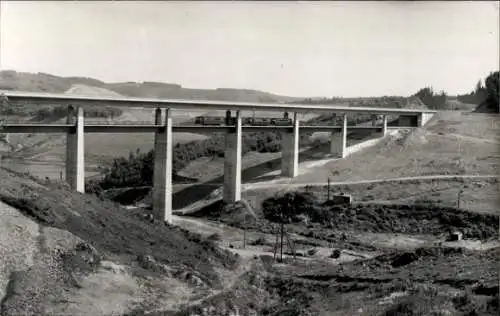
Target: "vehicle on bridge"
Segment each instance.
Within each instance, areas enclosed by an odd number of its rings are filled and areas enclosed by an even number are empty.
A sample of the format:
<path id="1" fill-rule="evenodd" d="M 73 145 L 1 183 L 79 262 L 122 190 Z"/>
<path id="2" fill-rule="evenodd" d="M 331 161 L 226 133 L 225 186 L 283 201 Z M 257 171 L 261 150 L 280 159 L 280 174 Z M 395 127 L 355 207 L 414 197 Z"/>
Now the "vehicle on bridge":
<path id="1" fill-rule="evenodd" d="M 261 126 L 268 126 L 272 125 L 279 126 L 287 126 L 293 124 L 293 120 L 288 117 L 288 113 L 285 113 L 284 118 L 268 118 L 246 117 L 242 118 L 242 125 Z M 195 119 L 195 124 L 200 125 L 226 125 L 226 117 L 218 116 L 196 116 Z M 236 121 L 236 117 L 230 117 L 227 125 L 234 125 Z"/>

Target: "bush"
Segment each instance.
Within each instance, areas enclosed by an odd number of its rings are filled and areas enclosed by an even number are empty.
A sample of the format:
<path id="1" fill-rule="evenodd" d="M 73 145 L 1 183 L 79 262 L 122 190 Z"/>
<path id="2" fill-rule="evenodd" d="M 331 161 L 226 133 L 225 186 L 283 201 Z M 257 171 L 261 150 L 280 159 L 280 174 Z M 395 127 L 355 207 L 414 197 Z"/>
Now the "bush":
<path id="1" fill-rule="evenodd" d="M 317 253 L 317 249 L 316 248 L 312 248 L 307 250 L 307 254 L 308 256 L 312 256 L 316 254 Z"/>
<path id="2" fill-rule="evenodd" d="M 336 259 L 340 257 L 341 253 L 342 252 L 338 249 L 334 249 L 336 250 L 333 250 L 330 256 L 330 258 Z"/>
<path id="3" fill-rule="evenodd" d="M 415 95 L 416 96 L 426 105 L 431 109 L 444 109 L 446 105 L 447 98 L 446 94 L 442 91 L 438 94 L 435 94 L 432 88 L 433 87 L 426 87 L 424 88 L 419 90 Z"/>
<path id="4" fill-rule="evenodd" d="M 293 192 L 294 193 L 287 193 L 280 197 L 275 197 L 267 199 L 262 203 L 262 210 L 266 219 L 275 222 L 280 222 L 282 221 L 286 223 L 302 221 L 300 215 L 304 213 L 308 214 L 313 212 L 313 207 L 314 197 L 311 193 L 301 192 L 297 193 Z"/>
<path id="5" fill-rule="evenodd" d="M 267 245 L 267 241 L 264 237 L 260 237 L 255 240 L 248 243 L 251 245 L 262 245 L 260 246 L 264 245 Z"/>

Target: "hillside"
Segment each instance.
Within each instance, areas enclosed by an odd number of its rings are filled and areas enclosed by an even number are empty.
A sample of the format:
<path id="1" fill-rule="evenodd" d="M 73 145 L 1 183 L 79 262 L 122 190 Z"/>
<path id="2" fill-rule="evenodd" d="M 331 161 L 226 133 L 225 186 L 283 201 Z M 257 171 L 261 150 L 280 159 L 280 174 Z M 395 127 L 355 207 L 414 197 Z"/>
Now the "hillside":
<path id="1" fill-rule="evenodd" d="M 115 204 L 73 192 L 56 183 L 42 183 L 1 168 L 2 185 L 0 191 L 0 210 L 2 215 L 0 241 L 0 291 L 1 301 L 0 314 L 4 316 L 25 314 L 48 315 L 60 314 L 81 315 L 92 315 L 123 314 L 135 308 L 162 309 L 173 309 L 180 304 L 210 293 L 224 285 L 226 275 L 238 267 L 238 259 L 232 254 L 218 248 L 212 243 L 181 229 L 150 220 L 142 214 L 124 209 Z"/>
<path id="2" fill-rule="evenodd" d="M 182 99 L 218 100 L 251 102 L 284 102 L 302 99 L 298 98 L 283 96 L 255 90 L 219 88 L 214 90 L 206 89 L 197 89 L 183 88 L 181 85 L 157 82 L 141 82 L 143 83 L 129 82 L 107 83 L 96 79 L 79 77 L 63 77 L 42 73 L 32 73 L 18 72 L 10 70 L 0 71 L 0 90 L 14 90 L 36 92 L 65 93 L 75 85 L 86 85 L 109 90 L 121 95 L 133 97 L 163 98 Z"/>

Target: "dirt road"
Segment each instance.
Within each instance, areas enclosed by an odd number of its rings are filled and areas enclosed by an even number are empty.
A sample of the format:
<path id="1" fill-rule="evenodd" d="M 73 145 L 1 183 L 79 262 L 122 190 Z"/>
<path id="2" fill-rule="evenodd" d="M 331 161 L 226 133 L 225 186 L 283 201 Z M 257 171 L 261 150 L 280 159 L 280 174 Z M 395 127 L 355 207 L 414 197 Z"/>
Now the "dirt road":
<path id="1" fill-rule="evenodd" d="M 336 186 L 362 184 L 381 183 L 395 182 L 424 181 L 454 179 L 486 179 L 499 178 L 499 175 L 429 175 L 425 176 L 400 177 L 380 179 L 334 182 L 330 182 L 330 186 Z M 292 179 L 277 179 L 261 183 L 251 183 L 242 185 L 242 191 L 273 189 L 290 189 L 299 188 L 307 186 L 326 186 L 328 182 L 306 183 L 291 183 Z M 186 215 L 192 212 L 196 211 L 221 199 L 220 195 L 209 199 L 197 201 L 184 208 L 174 210 L 173 214 L 180 215 Z M 220 188 L 223 184 L 206 184 L 209 186 L 213 186 L 214 188 Z"/>
<path id="2" fill-rule="evenodd" d="M 472 178 L 477 179 L 483 179 L 500 178 L 496 175 L 429 175 L 427 176 L 418 176 L 408 177 L 388 178 L 384 179 L 364 180 L 351 181 L 335 182 L 330 182 L 331 186 L 360 184 L 381 183 L 399 181 L 429 180 L 456 179 L 468 179 Z M 285 186 L 291 188 L 301 187 L 308 186 L 322 186 L 327 185 L 327 182 L 307 183 L 284 183 L 276 182 L 272 183 L 266 182 L 268 183 L 254 183 L 243 185 L 243 190 L 261 189 L 272 188 L 279 186 Z"/>

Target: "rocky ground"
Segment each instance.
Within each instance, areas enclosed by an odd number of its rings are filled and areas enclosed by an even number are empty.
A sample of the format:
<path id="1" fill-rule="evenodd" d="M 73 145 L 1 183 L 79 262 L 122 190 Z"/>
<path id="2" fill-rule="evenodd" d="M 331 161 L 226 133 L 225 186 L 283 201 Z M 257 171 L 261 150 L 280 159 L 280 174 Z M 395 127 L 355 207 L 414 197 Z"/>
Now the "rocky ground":
<path id="1" fill-rule="evenodd" d="M 273 304 L 266 307 L 268 315 L 281 315 L 287 309 L 291 315 L 495 315 L 498 311 L 498 262 L 500 247 L 498 240 L 499 224 L 498 214 L 478 214 L 467 210 L 427 205 L 357 205 L 350 207 L 323 205 L 322 201 L 315 206 L 315 215 L 323 214 L 320 220 L 314 220 L 312 215 L 300 218 L 304 222 L 285 225 L 290 242 L 284 245 L 285 263 L 272 263 L 272 255 L 276 242 L 277 224 L 262 218 L 262 212 L 254 210 L 257 217 L 249 216 L 243 207 L 213 206 L 193 215 L 244 230 L 248 238 L 244 252 L 269 257 L 266 271 L 270 277 L 264 283 L 268 292 L 279 293 Z M 463 233 L 463 240 L 453 241 L 447 240 L 455 230 Z M 228 246 L 241 252 L 241 244 L 235 240 Z M 203 306 L 211 306 L 211 302 L 205 302 Z M 228 295 L 227 300 L 237 300 Z"/>

